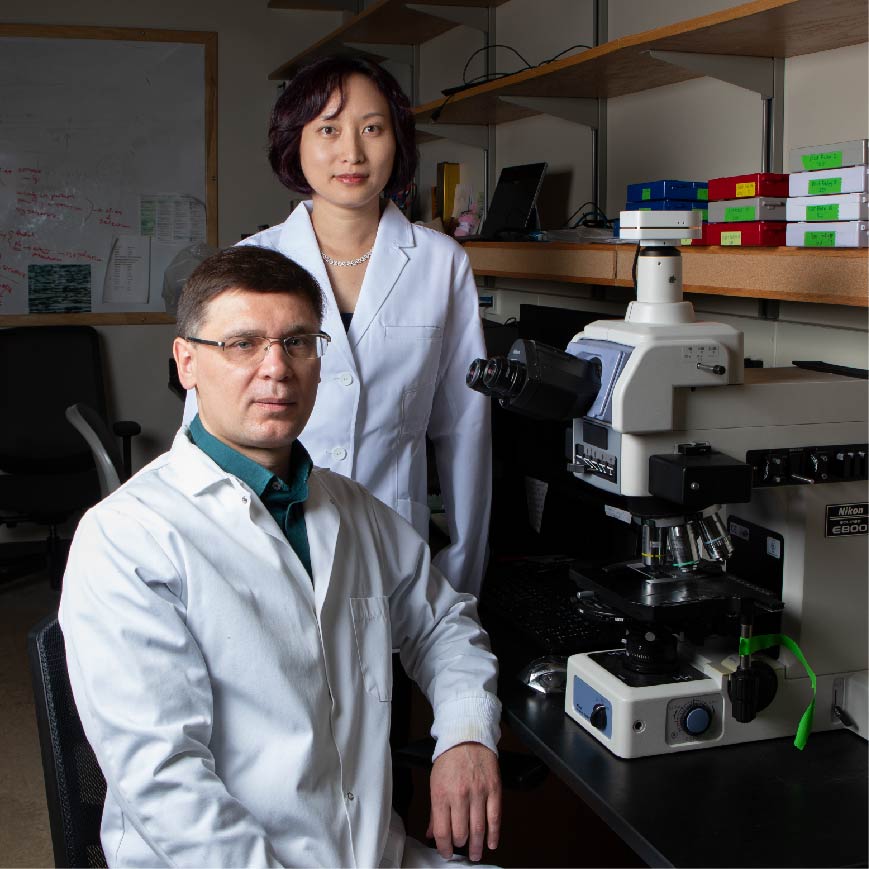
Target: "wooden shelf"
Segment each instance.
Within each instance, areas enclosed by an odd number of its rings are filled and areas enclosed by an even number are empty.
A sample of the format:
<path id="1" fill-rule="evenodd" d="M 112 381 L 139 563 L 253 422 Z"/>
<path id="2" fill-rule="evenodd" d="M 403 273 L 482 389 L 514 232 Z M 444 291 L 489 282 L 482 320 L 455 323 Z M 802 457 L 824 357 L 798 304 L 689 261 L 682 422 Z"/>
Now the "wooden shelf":
<path id="1" fill-rule="evenodd" d="M 699 247 L 681 247 L 684 292 L 693 293 L 868 307 L 869 263 L 866 250 L 854 249 L 809 250 L 798 248 L 731 248 Z M 464 245 L 475 275 L 523 279 L 629 287 L 633 285 L 631 275 L 635 245 L 606 245 L 598 244 L 470 242 Z"/>
<path id="2" fill-rule="evenodd" d="M 405 4 L 411 0 L 377 0 L 360 13 L 352 17 L 341 26 L 288 61 L 269 75 L 269 80 L 284 80 L 290 78 L 297 68 L 320 57 L 346 50 L 345 43 L 369 43 L 373 45 L 419 45 L 460 25 L 448 20 L 407 8 Z M 498 7 L 508 0 L 418 0 L 428 5 L 451 7 Z M 314 0 L 270 0 L 269 8 L 310 8 Z M 370 55 L 383 59 L 374 49 Z"/>
<path id="3" fill-rule="evenodd" d="M 442 98 L 416 108 L 416 122 L 432 123 L 431 114 L 443 106 L 438 120 L 445 124 L 498 124 L 540 114 L 533 109 L 511 105 L 498 99 L 502 96 L 598 98 L 617 97 L 695 78 L 700 74 L 651 58 L 647 52 L 655 50 L 762 57 L 793 57 L 867 42 L 867 0 L 755 0 L 740 6 L 630 36 L 617 39 L 578 54 L 478 86 L 448 98 Z"/>

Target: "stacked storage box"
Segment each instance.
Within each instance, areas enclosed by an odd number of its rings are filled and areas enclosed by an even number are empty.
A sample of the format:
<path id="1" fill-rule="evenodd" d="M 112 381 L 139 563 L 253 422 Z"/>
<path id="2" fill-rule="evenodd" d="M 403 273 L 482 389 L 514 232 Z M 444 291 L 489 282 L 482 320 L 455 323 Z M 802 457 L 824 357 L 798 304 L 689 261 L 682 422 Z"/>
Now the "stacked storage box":
<path id="1" fill-rule="evenodd" d="M 787 245 L 807 247 L 866 247 L 869 215 L 869 143 L 866 139 L 794 149 L 790 151 L 790 165 L 789 198 L 787 202 Z"/>
<path id="2" fill-rule="evenodd" d="M 626 210 L 635 211 L 655 210 L 677 211 L 698 210 L 703 211 L 703 220 L 707 220 L 707 181 L 658 180 L 644 183 L 628 184 Z"/>
<path id="3" fill-rule="evenodd" d="M 776 173 L 757 173 L 753 174 L 711 179 L 708 183 L 709 209 L 708 215 L 709 223 L 705 228 L 702 243 L 712 245 L 757 246 L 777 246 L 786 244 L 786 199 L 788 191 L 788 175 Z"/>

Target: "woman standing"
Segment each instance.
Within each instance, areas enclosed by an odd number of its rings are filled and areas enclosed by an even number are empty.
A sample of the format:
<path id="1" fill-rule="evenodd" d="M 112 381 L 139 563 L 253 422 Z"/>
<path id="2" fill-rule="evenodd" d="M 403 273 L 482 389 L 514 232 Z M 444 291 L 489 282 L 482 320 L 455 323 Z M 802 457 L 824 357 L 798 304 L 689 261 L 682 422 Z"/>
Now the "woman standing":
<path id="1" fill-rule="evenodd" d="M 376 65 L 354 58 L 330 57 L 306 66 L 288 83 L 273 111 L 269 133 L 271 165 L 284 186 L 310 196 L 283 223 L 245 239 L 243 243 L 276 249 L 312 272 L 327 296 L 323 327 L 333 340 L 322 362 L 321 382 L 314 412 L 301 437 L 315 464 L 353 478 L 411 522 L 424 539 L 428 539 L 426 433 L 433 442 L 451 542 L 433 561 L 457 589 L 478 595 L 485 565 L 491 492 L 491 443 L 488 399 L 466 387 L 465 374 L 472 360 L 485 355 L 476 289 L 467 256 L 452 238 L 408 222 L 393 202 L 381 197 L 405 190 L 417 169 L 413 120 L 408 101 L 393 77 Z M 185 422 L 195 414 L 195 398 L 188 395 Z"/>

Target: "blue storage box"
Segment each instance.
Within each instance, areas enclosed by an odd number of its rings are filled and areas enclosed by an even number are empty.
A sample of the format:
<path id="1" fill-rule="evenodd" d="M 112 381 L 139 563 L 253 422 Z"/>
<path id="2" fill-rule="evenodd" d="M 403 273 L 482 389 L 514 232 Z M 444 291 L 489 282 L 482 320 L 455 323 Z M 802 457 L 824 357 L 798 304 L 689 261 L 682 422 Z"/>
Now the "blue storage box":
<path id="1" fill-rule="evenodd" d="M 706 201 L 708 197 L 708 183 L 704 181 L 660 180 L 627 185 L 627 201 L 632 202 L 658 201 L 669 199 L 697 201 Z"/>

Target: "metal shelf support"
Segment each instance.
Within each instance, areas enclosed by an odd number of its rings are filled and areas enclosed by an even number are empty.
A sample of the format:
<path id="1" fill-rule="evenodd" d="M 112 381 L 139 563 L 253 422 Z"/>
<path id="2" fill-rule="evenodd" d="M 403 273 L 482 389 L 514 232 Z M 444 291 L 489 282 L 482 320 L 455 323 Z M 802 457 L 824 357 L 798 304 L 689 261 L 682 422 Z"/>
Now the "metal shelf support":
<path id="1" fill-rule="evenodd" d="M 469 27 L 487 33 L 489 29 L 489 21 L 488 8 L 481 7 L 444 6 L 422 3 L 406 3 L 406 8 L 437 18 Z"/>
<path id="2" fill-rule="evenodd" d="M 458 125 L 435 123 L 416 123 L 416 130 L 462 144 L 483 149 L 488 148 L 488 127 L 484 125 Z"/>
<path id="3" fill-rule="evenodd" d="M 411 66 L 414 60 L 414 46 L 406 44 L 388 44 L 372 43 L 344 42 L 343 45 L 354 51 L 375 56 Z"/>
<path id="4" fill-rule="evenodd" d="M 761 163 L 762 171 L 781 172 L 783 164 L 783 142 L 784 120 L 783 114 L 784 78 L 784 58 L 774 58 L 652 50 L 648 53 L 652 58 L 711 77 L 759 94 L 763 101 L 762 146 Z"/>

